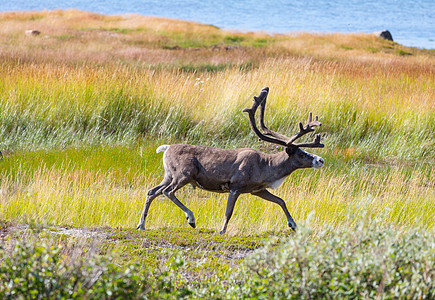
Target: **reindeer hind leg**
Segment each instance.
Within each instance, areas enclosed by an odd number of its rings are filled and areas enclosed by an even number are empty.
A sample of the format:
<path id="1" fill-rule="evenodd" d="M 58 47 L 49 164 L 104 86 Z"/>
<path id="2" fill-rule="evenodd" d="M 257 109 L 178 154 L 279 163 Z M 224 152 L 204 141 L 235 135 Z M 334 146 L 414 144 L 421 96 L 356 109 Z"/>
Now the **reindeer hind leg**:
<path id="1" fill-rule="evenodd" d="M 171 177 L 167 176 L 165 176 L 165 177 L 161 183 L 157 186 L 151 189 L 147 192 L 147 195 L 143 211 L 139 222 L 136 229 L 145 230 L 145 221 L 151 204 L 154 199 L 163 193 L 163 190 L 171 183 L 172 179 Z"/>
<path id="2" fill-rule="evenodd" d="M 193 212 L 182 203 L 179 201 L 175 195 L 175 192 L 190 182 L 189 178 L 186 177 L 180 180 L 173 180 L 170 185 L 163 189 L 163 194 L 168 198 L 182 210 L 186 214 L 186 218 L 188 221 L 189 225 L 193 227 L 194 228 L 196 227 L 195 218 Z"/>

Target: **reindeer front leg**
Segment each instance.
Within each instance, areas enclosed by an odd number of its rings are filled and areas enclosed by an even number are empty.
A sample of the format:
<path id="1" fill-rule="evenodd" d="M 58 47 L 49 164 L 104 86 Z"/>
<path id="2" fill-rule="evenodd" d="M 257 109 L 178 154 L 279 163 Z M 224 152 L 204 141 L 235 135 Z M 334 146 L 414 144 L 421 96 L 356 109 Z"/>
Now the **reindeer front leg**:
<path id="1" fill-rule="evenodd" d="M 224 224 L 220 232 L 221 235 L 225 234 L 227 227 L 229 221 L 233 213 L 234 208 L 236 201 L 240 195 L 240 192 L 232 190 L 231 192 L 230 190 L 229 196 L 227 202 L 226 210 L 225 215 L 225 219 Z"/>
<path id="2" fill-rule="evenodd" d="M 295 222 L 291 216 L 288 210 L 284 201 L 280 198 L 274 195 L 268 191 L 266 190 L 262 190 L 262 191 L 250 193 L 263 199 L 277 204 L 280 205 L 284 212 L 286 216 L 288 222 L 288 226 L 294 231 L 296 231 L 297 226 Z"/>

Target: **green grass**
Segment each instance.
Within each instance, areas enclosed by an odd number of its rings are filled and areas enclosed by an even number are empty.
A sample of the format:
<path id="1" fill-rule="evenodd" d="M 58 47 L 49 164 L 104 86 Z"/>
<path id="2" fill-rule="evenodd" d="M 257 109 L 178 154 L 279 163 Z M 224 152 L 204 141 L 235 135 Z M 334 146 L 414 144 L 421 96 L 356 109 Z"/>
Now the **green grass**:
<path id="1" fill-rule="evenodd" d="M 94 227 L 101 226 L 134 228 L 140 215 L 148 189 L 156 185 L 164 177 L 160 154 L 154 152 L 159 143 L 144 144 L 139 143 L 133 146 L 102 146 L 70 147 L 63 150 L 41 150 L 17 152 L 3 159 L 1 189 L 4 197 L 0 204 L 3 218 L 19 223 L 35 222 L 44 224 Z M 321 171 L 307 170 L 295 172 L 276 193 L 285 199 L 293 216 L 299 222 L 305 220 L 310 212 L 315 212 L 314 226 L 320 228 L 330 223 L 338 227 L 353 226 L 358 219 L 360 211 L 369 211 L 373 217 L 382 216 L 384 224 L 393 223 L 402 226 L 414 226 L 431 228 L 435 225 L 432 217 L 434 213 L 433 167 L 422 164 L 412 166 L 405 164 L 395 165 L 383 164 L 373 165 L 354 158 L 348 163 L 342 162 L 342 153 L 327 152 L 321 154 L 328 163 Z M 288 231 L 283 213 L 278 206 L 252 196 L 243 196 L 237 204 L 234 216 L 230 224 L 230 234 Z M 196 215 L 198 228 L 216 230 L 222 225 L 226 195 L 209 193 L 186 186 L 176 194 Z M 157 228 L 164 226 L 188 228 L 181 211 L 168 199 L 161 197 L 154 201 L 147 222 L 147 228 Z M 349 219 L 350 212 L 356 213 Z"/>
<path id="2" fill-rule="evenodd" d="M 246 115 L 240 111 L 251 104 L 250 98 L 258 92 L 255 77 L 249 81 L 244 80 L 256 75 L 269 81 L 276 73 L 283 76 L 279 85 L 274 82 L 268 102 L 267 121 L 270 127 L 290 135 L 298 121 L 305 119 L 308 111 L 313 111 L 321 117 L 325 148 L 314 152 L 326 159 L 326 167 L 320 172 L 309 170 L 295 172 L 277 193 L 286 200 L 296 220 L 304 220 L 311 211 L 316 211 L 316 227 L 331 223 L 341 227 L 353 224 L 345 215 L 364 205 L 375 214 L 387 215 L 384 221 L 407 226 L 414 225 L 429 228 L 433 226 L 433 176 L 435 117 L 431 97 L 434 83 L 429 70 L 417 74 L 406 68 L 392 76 L 381 68 L 369 76 L 357 74 L 357 67 L 347 68 L 340 65 L 332 67 L 338 73 L 331 77 L 327 62 L 310 63 L 292 59 L 282 61 L 268 60 L 255 69 L 241 71 L 237 65 L 220 70 L 188 71 L 117 65 L 103 68 L 90 65 L 63 68 L 49 65 L 34 69 L 31 65 L 4 63 L 2 68 L 0 129 L 1 145 L 5 157 L 2 161 L 2 191 L 7 195 L 1 203 L 3 218 L 20 222 L 31 221 L 78 226 L 116 226 L 131 228 L 136 224 L 147 190 L 157 184 L 163 175 L 160 155 L 153 153 L 158 145 L 181 142 L 222 147 L 255 147 L 267 152 L 276 152 L 275 147 L 259 143 L 250 130 Z M 233 233 L 277 230 L 286 230 L 283 214 L 278 207 L 252 197 L 246 197 L 238 205 L 232 225 Z M 198 217 L 198 225 L 203 228 L 216 228 L 220 226 L 226 196 L 192 190 L 188 186 L 178 193 Z M 187 226 L 180 211 L 166 198 L 153 203 L 147 226 Z M 414 101 L 421 104 L 408 107 Z"/>

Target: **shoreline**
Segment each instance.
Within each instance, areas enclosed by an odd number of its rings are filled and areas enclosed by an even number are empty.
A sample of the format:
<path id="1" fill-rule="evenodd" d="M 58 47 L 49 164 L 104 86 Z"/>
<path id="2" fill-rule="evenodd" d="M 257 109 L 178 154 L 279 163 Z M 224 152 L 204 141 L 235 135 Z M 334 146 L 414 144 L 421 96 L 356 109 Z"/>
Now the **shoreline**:
<path id="1" fill-rule="evenodd" d="M 411 35 L 407 38 L 402 38 L 403 31 L 397 30 L 392 26 L 394 28 L 386 28 L 390 26 L 383 26 L 373 27 L 369 30 L 360 30 L 362 28 L 346 29 L 335 26 L 333 30 L 324 30 L 320 29 L 314 30 L 307 27 L 306 29 L 300 28 L 295 29 L 279 28 L 274 29 L 265 27 L 251 27 L 247 29 L 242 25 L 238 27 L 225 24 L 220 25 L 220 22 L 205 22 L 194 17 L 188 18 L 166 16 L 163 14 L 144 14 L 140 12 L 122 12 L 118 13 L 93 10 L 83 10 L 76 8 L 37 9 L 33 10 L 28 10 L 24 9 L 20 10 L 15 10 L 1 11 L 1 5 L 0 8 L 0 13 L 16 13 L 38 12 L 78 10 L 79 11 L 115 17 L 125 15 L 136 15 L 144 17 L 152 17 L 166 19 L 170 19 L 174 21 L 191 22 L 206 26 L 212 26 L 225 31 L 240 33 L 258 33 L 267 34 L 272 36 L 277 35 L 295 35 L 304 33 L 320 35 L 335 34 L 370 34 L 382 30 L 389 30 L 392 34 L 396 42 L 406 47 L 411 47 L 424 50 L 435 50 L 435 37 L 426 39 L 416 38 L 421 42 L 417 42 Z"/>

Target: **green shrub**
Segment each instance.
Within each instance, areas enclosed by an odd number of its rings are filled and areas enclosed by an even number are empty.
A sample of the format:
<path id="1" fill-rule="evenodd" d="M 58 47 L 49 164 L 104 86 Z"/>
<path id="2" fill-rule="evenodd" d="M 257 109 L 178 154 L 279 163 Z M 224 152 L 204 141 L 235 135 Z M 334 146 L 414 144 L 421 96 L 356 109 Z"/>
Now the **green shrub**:
<path id="1" fill-rule="evenodd" d="M 370 225 L 361 225 L 355 230 L 311 232 L 307 230 L 300 230 L 296 235 L 277 247 L 272 245 L 263 248 L 245 261 L 245 267 L 235 277 L 227 296 L 229 298 L 276 299 L 383 299 L 435 299 L 435 238 L 433 233 L 419 230 L 399 231 L 393 228 L 379 229 L 375 222 Z"/>
<path id="2" fill-rule="evenodd" d="M 172 263 L 167 270 L 145 270 L 138 264 L 130 264 L 126 266 L 120 266 L 112 262 L 111 256 L 101 256 L 94 254 L 88 255 L 84 253 L 72 259 L 64 254 L 61 246 L 51 243 L 45 239 L 36 242 L 22 241 L 15 242 L 9 251 L 0 248 L 0 299 L 138 299 L 169 299 L 180 298 L 190 294 L 189 290 L 183 287 L 175 286 L 175 282 L 173 275 L 180 264 Z"/>
<path id="3" fill-rule="evenodd" d="M 186 283 L 183 278 L 189 270 L 184 266 L 182 252 L 169 259 L 165 267 L 152 269 L 134 262 L 124 266 L 116 264 L 109 253 L 103 256 L 83 251 L 79 255 L 66 251 L 51 240 L 43 238 L 39 241 L 16 242 L 0 250 L 0 299 L 143 299 L 179 299 L 183 298 L 206 299 L 435 299 L 435 238 L 433 230 L 399 230 L 391 227 L 379 228 L 377 221 L 369 224 L 362 224 L 353 229 L 312 231 L 304 227 L 284 241 L 274 240 L 239 263 L 232 265 L 225 274 L 220 272 Z"/>

